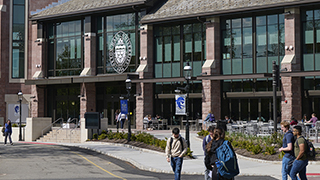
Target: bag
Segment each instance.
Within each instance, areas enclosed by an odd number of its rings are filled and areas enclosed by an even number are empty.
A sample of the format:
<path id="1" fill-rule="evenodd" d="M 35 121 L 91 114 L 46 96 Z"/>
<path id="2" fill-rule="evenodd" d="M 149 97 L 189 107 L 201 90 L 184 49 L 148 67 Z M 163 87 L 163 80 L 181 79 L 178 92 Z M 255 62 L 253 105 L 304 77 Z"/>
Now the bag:
<path id="1" fill-rule="evenodd" d="M 226 178 L 230 179 L 239 174 L 239 169 L 237 159 L 235 154 L 233 150 L 229 145 L 229 143 L 226 139 L 226 141 L 224 141 L 222 145 L 216 149 L 216 155 L 218 160 L 221 164 L 221 166 L 219 167 L 217 167 L 219 174 L 225 178 Z"/>
<path id="2" fill-rule="evenodd" d="M 181 144 L 182 148 L 182 152 L 184 150 L 184 146 L 183 141 L 181 136 L 179 139 L 179 140 Z M 173 138 L 171 136 L 170 141 L 170 149 L 172 149 Z"/>
<path id="3" fill-rule="evenodd" d="M 305 152 L 307 156 L 308 160 L 312 160 L 315 159 L 316 154 L 315 151 L 314 145 L 311 143 L 313 142 L 311 142 L 303 137 L 304 136 L 301 136 L 305 141 L 307 145 L 306 150 L 306 152 Z M 298 141 L 296 141 L 296 145 L 299 147 Z"/>
<path id="4" fill-rule="evenodd" d="M 5 127 L 2 128 L 2 133 L 6 132 L 5 131 Z"/>
<path id="5" fill-rule="evenodd" d="M 121 114 L 121 120 L 126 120 L 126 115 L 125 114 Z"/>

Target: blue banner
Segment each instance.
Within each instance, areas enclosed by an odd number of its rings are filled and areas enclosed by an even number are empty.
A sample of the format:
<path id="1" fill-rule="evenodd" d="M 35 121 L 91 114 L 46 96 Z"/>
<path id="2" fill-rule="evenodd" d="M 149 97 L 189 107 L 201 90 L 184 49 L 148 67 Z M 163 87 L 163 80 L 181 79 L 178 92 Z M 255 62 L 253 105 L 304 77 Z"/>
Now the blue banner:
<path id="1" fill-rule="evenodd" d="M 127 100 L 120 100 L 121 109 L 121 113 L 126 114 L 128 114 L 128 104 Z"/>
<path id="2" fill-rule="evenodd" d="M 186 106 L 185 108 L 186 95 L 175 95 L 175 99 L 176 113 L 174 114 L 179 115 L 186 115 Z"/>

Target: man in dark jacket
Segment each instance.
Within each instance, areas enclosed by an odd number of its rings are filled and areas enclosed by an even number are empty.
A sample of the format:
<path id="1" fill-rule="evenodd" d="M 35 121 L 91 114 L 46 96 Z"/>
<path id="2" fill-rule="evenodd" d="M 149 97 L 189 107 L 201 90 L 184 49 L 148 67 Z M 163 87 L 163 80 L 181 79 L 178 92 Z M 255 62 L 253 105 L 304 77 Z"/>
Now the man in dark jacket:
<path id="1" fill-rule="evenodd" d="M 207 130 L 209 133 L 210 134 L 206 136 L 203 140 L 203 144 L 202 144 L 205 157 L 206 157 L 206 147 L 209 142 L 213 139 L 213 131 L 215 127 L 213 126 L 209 126 L 208 130 Z M 206 166 L 205 173 L 205 180 L 209 180 L 211 179 L 209 175 L 212 168 L 212 167 L 207 168 Z M 204 159 L 204 164 L 206 160 L 207 159 Z"/>

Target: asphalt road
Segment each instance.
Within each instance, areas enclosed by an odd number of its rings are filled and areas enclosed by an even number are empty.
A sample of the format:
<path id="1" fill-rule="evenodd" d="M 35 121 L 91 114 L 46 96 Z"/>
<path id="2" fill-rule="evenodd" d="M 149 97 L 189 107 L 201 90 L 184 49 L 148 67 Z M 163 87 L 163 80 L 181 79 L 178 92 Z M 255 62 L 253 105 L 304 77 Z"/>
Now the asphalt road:
<path id="1" fill-rule="evenodd" d="M 87 150 L 75 147 L 69 147 L 57 145 L 29 144 L 17 143 L 13 146 L 8 145 L 6 146 L 0 145 L 0 179 L 7 180 L 19 179 L 28 180 L 40 180 L 44 179 L 49 180 L 74 180 L 100 180 L 104 179 L 117 180 L 115 179 L 142 180 L 144 179 L 149 180 L 170 180 L 174 179 L 173 174 L 157 173 L 140 170 L 129 163 L 89 150 Z M 268 177 L 239 176 L 234 179 L 237 180 L 252 180 L 256 179 L 263 180 L 274 180 L 274 178 Z M 182 175 L 182 180 L 202 180 L 204 179 L 202 175 Z"/>

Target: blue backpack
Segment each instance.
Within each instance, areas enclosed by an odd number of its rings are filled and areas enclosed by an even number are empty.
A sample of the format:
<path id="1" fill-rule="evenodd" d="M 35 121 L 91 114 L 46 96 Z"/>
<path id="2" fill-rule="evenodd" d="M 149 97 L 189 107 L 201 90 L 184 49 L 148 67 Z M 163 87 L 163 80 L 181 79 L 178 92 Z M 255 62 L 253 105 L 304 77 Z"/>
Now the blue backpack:
<path id="1" fill-rule="evenodd" d="M 229 179 L 239 174 L 239 169 L 237 159 L 235 154 L 233 150 L 229 145 L 227 139 L 221 146 L 216 149 L 216 156 L 218 160 L 221 164 L 221 166 L 217 167 L 219 174 L 224 177 Z"/>
<path id="2" fill-rule="evenodd" d="M 213 114 L 210 114 L 209 122 L 210 120 L 210 122 L 214 122 L 215 120 L 215 118 Z"/>

